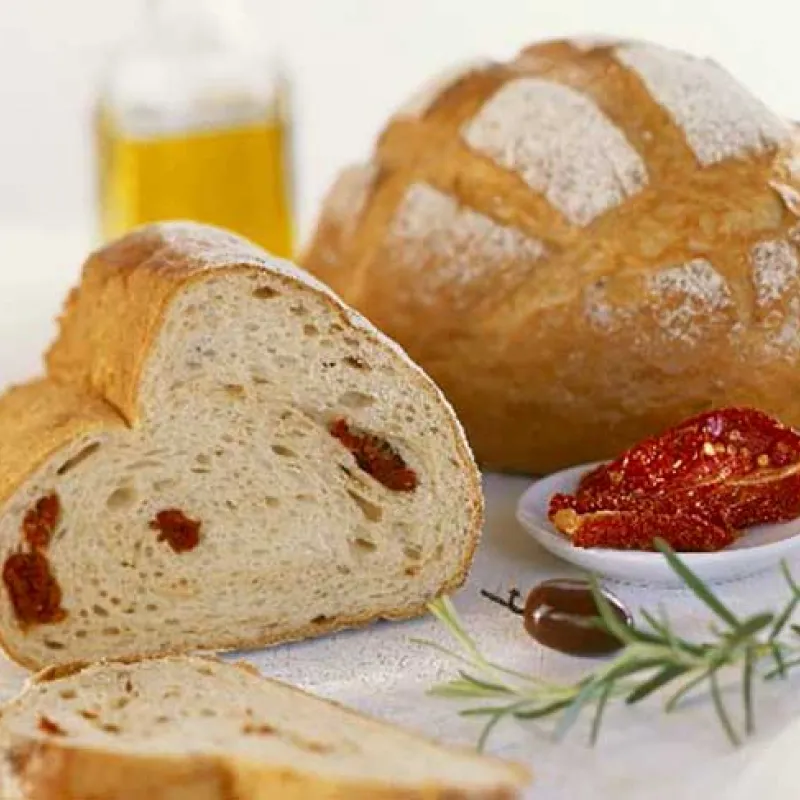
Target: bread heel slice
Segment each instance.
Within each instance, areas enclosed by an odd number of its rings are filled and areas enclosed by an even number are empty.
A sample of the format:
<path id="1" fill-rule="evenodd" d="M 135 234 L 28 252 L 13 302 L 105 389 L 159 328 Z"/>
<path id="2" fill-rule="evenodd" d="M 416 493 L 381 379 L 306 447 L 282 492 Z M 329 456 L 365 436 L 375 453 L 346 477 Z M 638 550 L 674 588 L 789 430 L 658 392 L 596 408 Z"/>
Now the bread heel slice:
<path id="1" fill-rule="evenodd" d="M 199 657 L 173 657 L 132 663 L 107 663 L 36 677 L 23 692 L 0 711 L 0 796 L 6 800 L 82 800 L 90 796 L 119 800 L 302 800 L 458 800 L 502 800 L 516 797 L 530 777 L 523 767 L 441 745 L 275 681 L 262 678 L 255 669 Z"/>

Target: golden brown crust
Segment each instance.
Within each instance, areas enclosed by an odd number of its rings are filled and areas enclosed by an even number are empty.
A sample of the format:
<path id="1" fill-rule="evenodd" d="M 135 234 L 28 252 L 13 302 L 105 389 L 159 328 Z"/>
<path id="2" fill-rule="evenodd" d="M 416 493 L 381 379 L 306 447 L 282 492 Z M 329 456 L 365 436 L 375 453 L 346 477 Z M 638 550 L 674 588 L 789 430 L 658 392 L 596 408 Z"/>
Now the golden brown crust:
<path id="1" fill-rule="evenodd" d="M 800 405 L 793 388 L 800 350 L 783 347 L 800 303 L 800 285 L 763 313 L 756 305 L 751 249 L 764 241 L 783 240 L 798 255 L 798 212 L 773 188 L 776 180 L 800 193 L 800 179 L 785 175 L 782 153 L 775 146 L 701 167 L 686 135 L 634 71 L 613 56 L 613 43 L 594 46 L 560 40 L 528 48 L 510 63 L 467 72 L 419 117 L 402 115 L 392 118 L 378 141 L 373 166 L 380 176 L 357 220 L 339 219 L 347 234 L 329 242 L 325 232 L 330 219 L 324 207 L 319 228 L 301 261 L 311 272 L 322 272 L 321 252 L 340 266 L 324 273 L 334 289 L 404 347 L 442 387 L 464 423 L 479 461 L 486 467 L 541 474 L 571 464 L 612 456 L 632 443 L 704 408 L 736 403 L 755 404 L 793 424 L 800 424 Z M 577 91 L 592 103 L 636 151 L 647 169 L 647 186 L 583 226 L 568 219 L 518 175 L 469 147 L 459 132 L 498 88 L 519 77 L 539 77 Z M 391 230 L 408 189 L 423 183 L 521 237 L 541 243 L 547 253 L 517 247 L 480 255 L 441 228 L 436 243 L 401 251 Z M 725 283 L 725 304 L 696 313 L 674 297 L 648 298 L 648 280 L 657 273 L 704 258 Z M 696 329 L 683 339 L 665 328 L 678 312 L 695 314 Z M 594 321 L 587 312 L 596 294 L 618 319 Z"/>
<path id="2" fill-rule="evenodd" d="M 124 428 L 124 422 L 111 406 L 100 399 L 88 397 L 78 389 L 51 379 L 41 379 L 7 389 L 0 397 L 0 428 L 3 432 L 0 442 L 0 506 L 6 501 L 27 477 L 64 446 L 84 435 Z"/>
<path id="3" fill-rule="evenodd" d="M 238 761 L 202 756 L 180 758 L 128 756 L 107 752 L 68 748 L 54 742 L 17 745 L 5 755 L 10 768 L 9 785 L 0 787 L 16 800 L 115 800 L 287 800 L 514 800 L 531 777 L 523 767 L 509 764 L 509 772 L 516 771 L 516 786 L 502 785 L 483 791 L 465 791 L 443 785 L 430 784 L 415 788 L 396 787 L 369 781 L 327 780 L 321 777 L 286 769 L 271 769 Z"/>
<path id="4" fill-rule="evenodd" d="M 0 398 L 0 427 L 9 434 L 0 443 L 0 504 L 4 503 L 35 469 L 65 445 L 90 432 L 101 433 L 136 425 L 140 411 L 138 397 L 140 378 L 172 299 L 189 283 L 216 274 L 260 270 L 267 264 L 261 251 L 240 238 L 203 226 L 187 225 L 182 227 L 146 226 L 94 253 L 85 264 L 81 285 L 70 294 L 61 322 L 61 333 L 45 359 L 51 376 L 10 390 Z M 312 637 L 347 628 L 364 626 L 380 618 L 402 619 L 426 613 L 423 604 L 374 615 L 330 619 L 323 624 L 307 625 L 283 635 L 266 632 L 259 638 L 244 641 L 232 634 L 230 640 L 208 644 L 221 651 L 254 648 Z M 483 500 L 479 476 L 456 417 L 450 416 L 451 431 L 470 481 L 470 517 L 464 556 L 457 572 L 440 590 L 442 594 L 458 588 L 465 580 L 479 539 L 483 520 Z M 302 283 L 310 291 L 317 293 L 339 314 L 344 327 L 355 327 L 348 311 L 323 288 L 306 283 L 288 267 L 270 276 L 295 288 Z M 11 658 L 22 665 L 35 670 L 43 665 L 2 643 Z M 420 370 L 411 375 L 431 396 L 438 392 Z M 379 333 L 359 326 L 358 334 L 378 343 Z M 175 651 L 142 655 L 168 655 Z"/>

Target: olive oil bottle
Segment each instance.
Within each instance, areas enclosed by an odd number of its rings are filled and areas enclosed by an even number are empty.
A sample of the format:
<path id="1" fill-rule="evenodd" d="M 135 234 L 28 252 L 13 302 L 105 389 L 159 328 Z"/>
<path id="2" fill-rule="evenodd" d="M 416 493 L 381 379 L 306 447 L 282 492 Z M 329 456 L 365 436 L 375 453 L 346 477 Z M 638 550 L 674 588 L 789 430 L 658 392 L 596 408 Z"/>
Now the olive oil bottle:
<path id="1" fill-rule="evenodd" d="M 226 227 L 248 237 L 280 257 L 292 255 L 292 227 L 289 117 L 286 81 L 270 57 L 253 37 L 239 0 L 150 0 L 144 23 L 112 63 L 104 81 L 95 116 L 100 222 L 103 238 L 113 238 L 142 223 L 166 219 L 190 219 Z"/>

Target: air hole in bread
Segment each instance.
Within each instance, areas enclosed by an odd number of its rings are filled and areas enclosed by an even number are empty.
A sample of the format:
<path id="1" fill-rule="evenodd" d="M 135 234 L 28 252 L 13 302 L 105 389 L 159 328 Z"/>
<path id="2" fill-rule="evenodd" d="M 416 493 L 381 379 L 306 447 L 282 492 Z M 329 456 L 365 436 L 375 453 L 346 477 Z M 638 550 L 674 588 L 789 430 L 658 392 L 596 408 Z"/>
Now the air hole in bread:
<path id="1" fill-rule="evenodd" d="M 311 624 L 318 625 L 324 624 L 330 621 L 332 619 L 325 614 L 321 614 L 316 616 L 310 620 Z"/>
<path id="2" fill-rule="evenodd" d="M 314 325 L 310 323 L 306 323 L 303 327 L 303 332 L 306 336 L 313 337 L 319 335 L 319 329 Z"/>
<path id="3" fill-rule="evenodd" d="M 340 324 L 335 322 L 330 324 L 328 329 L 330 333 L 340 333 L 344 331 L 344 327 Z"/>
<path id="4" fill-rule="evenodd" d="M 367 363 L 367 362 L 357 356 L 346 356 L 342 359 L 342 363 L 354 369 L 358 369 L 368 373 L 372 368 Z"/>
<path id="5" fill-rule="evenodd" d="M 433 558 L 437 560 L 442 558 L 443 553 L 443 544 L 438 544 L 433 552 Z"/>
<path id="6" fill-rule="evenodd" d="M 265 377 L 258 375 L 252 375 L 251 378 L 254 383 L 258 385 L 265 385 L 270 384 L 270 380 Z"/>
<path id="7" fill-rule="evenodd" d="M 374 396 L 358 391 L 347 391 L 338 400 L 339 405 L 352 409 L 361 409 L 366 408 L 374 404 L 376 400 Z"/>
<path id="8" fill-rule="evenodd" d="M 83 462 L 100 449 L 100 442 L 95 442 L 88 445 L 81 450 L 62 464 L 56 471 L 59 476 L 67 473 Z"/>
<path id="9" fill-rule="evenodd" d="M 166 466 L 163 461 L 150 458 L 146 459 L 141 459 L 132 463 L 127 466 L 127 470 L 130 472 L 153 468 L 163 468 Z"/>
<path id="10" fill-rule="evenodd" d="M 129 508 L 137 501 L 137 493 L 135 487 L 129 485 L 119 487 L 110 494 L 106 501 L 106 507 L 112 511 L 121 511 Z"/>
<path id="11" fill-rule="evenodd" d="M 383 509 L 378 505 L 350 489 L 346 489 L 347 493 L 360 509 L 366 519 L 371 522 L 380 522 L 383 517 Z"/>
<path id="12" fill-rule="evenodd" d="M 105 617 L 109 616 L 109 612 L 103 607 L 97 604 L 93 604 L 92 609 L 93 613 L 98 616 Z"/>
<path id="13" fill-rule="evenodd" d="M 99 593 L 98 593 L 101 598 L 107 598 L 108 596 L 108 592 L 105 590 L 100 590 Z"/>
<path id="14" fill-rule="evenodd" d="M 194 474 L 199 474 L 203 475 L 211 473 L 211 469 L 206 467 L 193 467 L 189 470 Z"/>
<path id="15" fill-rule="evenodd" d="M 240 399 L 244 397 L 246 393 L 244 385 L 238 384 L 224 384 L 224 391 L 231 397 L 236 399 Z"/>
<path id="16" fill-rule="evenodd" d="M 87 637 L 87 631 L 80 629 L 82 630 L 76 630 L 73 634 L 76 638 L 81 639 L 83 639 Z"/>
<path id="17" fill-rule="evenodd" d="M 255 298 L 260 299 L 271 299 L 279 295 L 277 291 L 271 287 L 267 286 L 262 286 L 255 289 L 252 294 Z"/>
<path id="18" fill-rule="evenodd" d="M 235 511 L 238 507 L 235 502 L 227 498 L 224 502 L 225 506 L 230 510 Z"/>
<path id="19" fill-rule="evenodd" d="M 102 629 L 102 634 L 106 636 L 116 636 L 121 634 L 121 630 L 117 627 L 109 627 Z"/>
<path id="20" fill-rule="evenodd" d="M 56 640 L 50 639 L 44 639 L 44 644 L 48 649 L 55 650 L 63 650 L 66 646 L 61 642 Z"/>
<path id="21" fill-rule="evenodd" d="M 272 726 L 267 724 L 247 723 L 242 726 L 242 734 L 247 735 L 255 735 L 268 736 L 275 735 L 278 731 Z"/>
<path id="22" fill-rule="evenodd" d="M 416 565 L 412 565 L 405 567 L 404 574 L 409 577 L 413 577 L 418 575 L 421 570 L 420 566 L 415 564 Z"/>
<path id="23" fill-rule="evenodd" d="M 111 706 L 113 709 L 120 710 L 124 709 L 131 702 L 131 698 L 126 696 L 122 696 L 117 698 L 112 701 Z"/>
<path id="24" fill-rule="evenodd" d="M 215 710 L 207 708 L 201 708 L 198 712 L 200 716 L 208 718 L 216 717 L 217 715 Z"/>
<path id="25" fill-rule="evenodd" d="M 324 338 L 319 340 L 319 346 L 325 349 L 330 349 L 334 347 L 334 341 L 328 338 Z"/>
<path id="26" fill-rule="evenodd" d="M 264 504 L 269 507 L 278 507 L 280 504 L 280 499 L 276 497 L 272 496 L 266 496 L 263 500 Z"/>
<path id="27" fill-rule="evenodd" d="M 77 692 L 72 689 L 64 689 L 59 692 L 59 697 L 64 700 L 71 700 L 77 698 Z"/>
<path id="28" fill-rule="evenodd" d="M 274 444 L 271 448 L 274 453 L 279 456 L 284 457 L 289 457 L 294 458 L 298 457 L 298 454 L 289 448 L 283 445 L 279 444 Z"/>
<path id="29" fill-rule="evenodd" d="M 422 551 L 420 547 L 416 545 L 408 545 L 403 548 L 403 553 L 408 559 L 413 560 L 419 560 L 422 556 Z"/>
<path id="30" fill-rule="evenodd" d="M 211 677 L 215 674 L 213 670 L 209 667 L 199 667 L 197 670 L 198 673 L 202 675 Z"/>
<path id="31" fill-rule="evenodd" d="M 357 339 L 353 337 L 349 336 L 343 336 L 343 342 L 347 345 L 351 347 L 357 347 L 361 346 L 361 342 Z"/>
<path id="32" fill-rule="evenodd" d="M 145 606 L 146 610 L 150 612 L 154 612 L 159 610 L 159 608 L 156 604 L 150 603 Z"/>
<path id="33" fill-rule="evenodd" d="M 170 718 L 164 715 L 158 715 L 154 720 L 155 723 L 160 724 L 164 724 L 169 722 Z"/>
<path id="34" fill-rule="evenodd" d="M 301 303 L 295 303 L 289 307 L 289 312 L 297 316 L 304 316 L 308 314 L 308 309 Z"/>
<path id="35" fill-rule="evenodd" d="M 335 567 L 339 573 L 343 575 L 350 575 L 352 571 L 347 565 L 340 564 Z"/>
<path id="36" fill-rule="evenodd" d="M 100 727 L 101 730 L 107 733 L 112 734 L 118 734 L 122 732 L 120 726 L 112 723 L 103 723 Z"/>
<path id="37" fill-rule="evenodd" d="M 354 549 L 363 553 L 370 553 L 377 550 L 377 545 L 372 541 L 363 537 L 357 537 L 349 542 Z"/>
<path id="38" fill-rule="evenodd" d="M 299 502 L 314 502 L 316 498 L 312 495 L 307 493 L 299 493 L 295 495 L 295 499 Z"/>
<path id="39" fill-rule="evenodd" d="M 89 721 L 93 721 L 99 719 L 99 713 L 96 711 L 87 709 L 85 710 L 81 710 L 78 712 L 80 716 Z"/>

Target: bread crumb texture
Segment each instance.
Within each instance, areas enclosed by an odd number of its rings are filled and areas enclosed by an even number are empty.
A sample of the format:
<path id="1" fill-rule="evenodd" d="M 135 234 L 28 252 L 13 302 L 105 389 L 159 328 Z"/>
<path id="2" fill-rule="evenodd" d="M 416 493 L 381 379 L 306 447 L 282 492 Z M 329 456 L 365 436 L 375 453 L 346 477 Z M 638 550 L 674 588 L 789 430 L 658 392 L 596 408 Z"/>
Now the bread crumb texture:
<path id="1" fill-rule="evenodd" d="M 303 638 L 379 619 L 421 614 L 430 599 L 457 586 L 465 577 L 480 530 L 482 506 L 478 473 L 456 416 L 432 381 L 393 343 L 311 277 L 230 234 L 185 222 L 144 227 L 92 255 L 62 317 L 60 336 L 47 355 L 48 377 L 8 391 L 0 400 L 0 424 L 7 433 L 0 445 L 0 563 L 4 564 L 0 597 L 0 635 L 11 656 L 29 667 L 198 650 L 225 650 Z"/>

